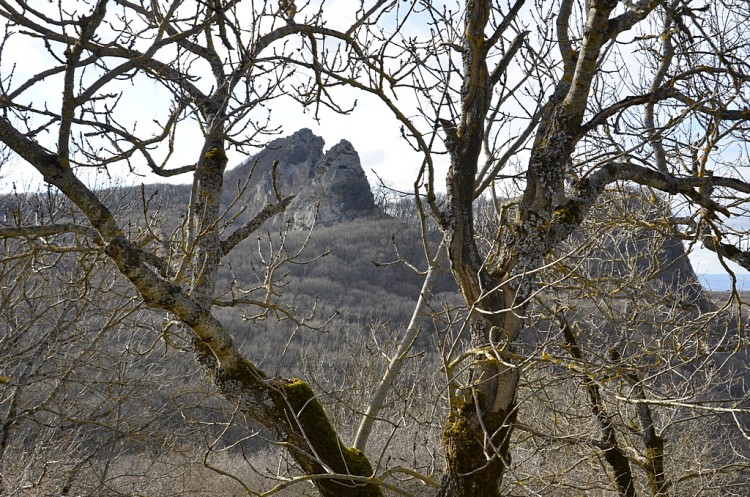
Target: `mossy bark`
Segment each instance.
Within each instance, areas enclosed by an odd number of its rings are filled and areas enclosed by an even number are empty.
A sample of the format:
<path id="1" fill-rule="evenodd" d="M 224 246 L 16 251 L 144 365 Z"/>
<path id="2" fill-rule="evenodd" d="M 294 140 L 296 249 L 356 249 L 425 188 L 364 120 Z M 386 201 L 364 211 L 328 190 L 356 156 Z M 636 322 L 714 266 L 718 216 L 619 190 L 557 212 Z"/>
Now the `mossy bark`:
<path id="1" fill-rule="evenodd" d="M 640 434 L 645 446 L 645 454 L 646 462 L 644 466 L 647 478 L 650 494 L 653 497 L 668 497 L 669 483 L 666 478 L 664 463 L 664 439 L 657 432 L 650 406 L 646 404 L 637 404 L 636 409 L 637 417 L 640 429 Z M 637 375 L 631 374 L 629 377 L 635 386 L 634 391 L 637 398 L 642 399 L 646 398 L 640 379 Z"/>
<path id="2" fill-rule="evenodd" d="M 299 379 L 277 379 L 270 382 L 274 388 L 272 396 L 278 410 L 288 419 L 292 420 L 287 440 L 290 444 L 290 450 L 307 474 L 326 474 L 326 469 L 322 463 L 335 474 L 368 477 L 373 476 L 373 470 L 369 461 L 362 451 L 345 446 L 330 422 L 322 405 L 315 395 L 309 384 Z M 334 479 L 319 479 L 314 482 L 323 496 L 346 496 L 375 497 L 381 495 L 380 488 L 375 484 L 338 478 Z"/>
<path id="3" fill-rule="evenodd" d="M 487 415 L 481 415 L 484 406 L 472 401 L 462 405 L 448 416 L 443 436 L 449 470 L 442 481 L 439 497 L 469 496 L 480 497 L 500 497 L 499 484 L 510 460 L 509 447 L 511 428 L 515 415 L 515 410 L 513 404 L 508 411 L 503 410 Z"/>
<path id="4" fill-rule="evenodd" d="M 284 443 L 305 474 L 312 476 L 321 475 L 312 480 L 323 497 L 380 497 L 383 493 L 375 481 L 365 481 L 373 476 L 373 469 L 368 459 L 362 451 L 350 448 L 343 443 L 329 419 L 324 408 L 308 383 L 300 379 L 268 378 L 265 373 L 248 361 L 241 361 L 231 370 L 214 369 L 208 364 L 215 382 L 224 396 L 241 407 L 247 414 L 271 430 L 279 441 Z M 356 478 L 347 480 L 346 474 Z M 202 357 L 210 363 L 210 358 Z"/>

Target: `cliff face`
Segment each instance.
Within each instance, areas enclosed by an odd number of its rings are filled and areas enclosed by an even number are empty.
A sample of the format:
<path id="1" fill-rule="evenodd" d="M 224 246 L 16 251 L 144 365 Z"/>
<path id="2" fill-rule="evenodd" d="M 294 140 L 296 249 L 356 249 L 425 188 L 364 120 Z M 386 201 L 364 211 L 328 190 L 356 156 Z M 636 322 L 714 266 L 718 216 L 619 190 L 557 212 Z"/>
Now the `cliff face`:
<path id="1" fill-rule="evenodd" d="M 382 215 L 375 204 L 372 192 L 356 151 L 348 141 L 343 140 L 328 151 L 316 165 L 310 187 L 301 191 L 292 206 L 293 225 L 298 228 L 309 228 L 314 224 L 327 226 L 362 217 L 377 217 Z"/>
<path id="2" fill-rule="evenodd" d="M 276 187 L 282 196 L 299 193 L 299 191 L 309 186 L 313 176 L 315 166 L 323 156 L 324 139 L 313 134 L 310 129 L 302 129 L 291 135 L 273 140 L 260 152 L 250 157 L 228 172 L 225 178 L 223 204 L 229 203 L 237 192 L 237 183 L 242 184 L 249 179 L 247 198 L 247 203 L 254 202 L 260 205 L 272 200 L 274 196 L 273 189 L 272 165 L 275 160 L 279 163 L 276 172 Z"/>
<path id="3" fill-rule="evenodd" d="M 305 128 L 287 137 L 274 140 L 262 151 L 246 160 L 227 174 L 224 202 L 229 202 L 238 182 L 242 181 L 250 175 L 248 197 L 250 201 L 264 203 L 273 199 L 273 162 L 278 161 L 276 172 L 276 188 L 282 196 L 297 195 L 287 211 L 287 219 L 291 219 L 294 228 L 301 229 L 315 225 L 327 226 L 364 217 L 383 217 L 376 204 L 358 155 L 351 143 L 343 140 L 323 154 L 324 140 Z"/>
<path id="4" fill-rule="evenodd" d="M 644 189 L 628 188 L 619 191 L 606 192 L 591 213 L 592 219 L 598 218 L 599 229 L 591 230 L 589 226 L 584 226 L 573 236 L 573 240 L 596 240 L 595 248 L 585 255 L 581 265 L 584 274 L 614 288 L 625 281 L 638 282 L 645 290 L 669 297 L 683 305 L 696 306 L 702 313 L 713 310 L 714 306 L 704 293 L 681 240 L 669 233 L 669 221 L 673 216 L 668 202 Z"/>

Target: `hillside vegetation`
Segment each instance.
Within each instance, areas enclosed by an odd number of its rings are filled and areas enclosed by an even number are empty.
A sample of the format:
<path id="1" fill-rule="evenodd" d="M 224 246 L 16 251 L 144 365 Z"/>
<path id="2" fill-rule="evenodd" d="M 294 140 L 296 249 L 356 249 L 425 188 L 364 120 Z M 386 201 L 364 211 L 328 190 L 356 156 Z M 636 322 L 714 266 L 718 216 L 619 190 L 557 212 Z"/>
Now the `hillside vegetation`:
<path id="1" fill-rule="evenodd" d="M 242 495 L 242 489 L 210 469 L 229 471 L 248 485 L 268 486 L 280 469 L 274 466 L 280 455 L 265 441 L 271 435 L 232 410 L 193 369 L 189 340 L 182 329 L 144 306 L 127 285 L 112 284 L 111 266 L 102 260 L 94 273 L 84 269 L 101 256 L 99 249 L 70 237 L 56 243 L 82 246 L 76 252 L 42 253 L 38 242 L 6 243 L 1 276 L 5 284 L 2 317 L 5 332 L 0 342 L 5 374 L 17 387 L 5 401 L 4 436 L 5 486 L 33 495 L 40 491 L 68 491 L 88 495 L 214 495 L 218 487 L 227 495 Z M 219 314 L 243 351 L 271 375 L 282 376 L 301 372 L 311 381 L 344 436 L 353 437 L 356 424 L 408 324 L 424 278 L 415 270 L 424 270 L 421 234 L 410 199 L 388 198 L 379 206 L 391 216 L 355 220 L 310 230 L 292 229 L 291 222 L 273 221 L 224 261 L 218 285 Z M 703 399 L 741 396 L 746 367 L 725 345 L 711 352 L 709 371 L 704 350 L 725 342 L 721 336 L 741 324 L 718 300 L 706 316 L 706 300 L 695 301 L 694 280 L 678 275 L 690 265 L 661 233 L 643 225 L 609 228 L 605 221 L 569 241 L 579 259 L 568 257 L 551 265 L 543 278 L 549 293 L 534 308 L 535 322 L 520 355 L 543 358 L 529 365 L 521 390 L 521 410 L 536 426 L 564 439 L 566 433 L 597 431 L 578 375 L 566 356 L 573 346 L 596 356 L 607 356 L 614 348 L 636 378 L 641 369 L 653 371 L 658 361 L 667 361 L 652 388 L 668 392 L 680 386 L 685 375 Z M 407 369 L 395 385 L 383 417 L 402 420 L 395 426 L 377 425 L 372 444 L 391 455 L 386 468 L 409 464 L 428 474 L 437 474 L 442 412 L 440 358 L 460 332 L 463 310 L 447 266 L 430 299 L 433 312 L 425 315 Z M 128 220 L 147 197 L 154 216 L 167 220 L 164 230 L 180 230 L 177 213 L 190 197 L 186 187 L 158 185 L 108 191 L 113 207 L 128 225 L 143 221 Z M 698 439 L 712 441 L 700 458 L 736 464 L 715 442 L 736 446 L 729 417 L 725 429 L 715 421 L 674 423 L 674 430 L 661 434 L 677 446 L 693 444 Z M 4 213 L 49 217 L 59 222 L 75 219 L 63 200 L 53 196 L 23 195 L 5 198 Z M 577 458 L 576 444 L 541 448 L 522 429 L 517 442 L 520 453 L 554 451 L 560 461 Z M 558 466 L 523 469 L 531 480 L 543 481 L 554 473 L 577 481 L 580 472 Z M 644 218 L 632 205 L 607 202 L 598 217 L 624 216 L 623 204 L 634 218 Z M 689 452 L 671 451 L 669 464 L 691 466 Z M 549 381 L 569 385 L 564 396 L 548 391 Z M 414 496 L 431 492 L 416 481 L 405 485 Z M 269 305 L 224 307 L 234 298 Z M 741 484 L 743 472 L 728 479 L 714 475 L 722 485 Z M 492 232 L 495 219 L 479 218 L 478 229 Z M 567 425 L 553 422 L 562 404 Z M 37 270 L 46 266 L 55 268 L 54 277 Z M 154 328 L 164 330 L 159 338 L 147 332 Z M 679 356 L 664 355 L 677 347 Z M 300 495 L 299 486 L 288 495 Z M 426 370 L 439 372 L 426 378 Z"/>

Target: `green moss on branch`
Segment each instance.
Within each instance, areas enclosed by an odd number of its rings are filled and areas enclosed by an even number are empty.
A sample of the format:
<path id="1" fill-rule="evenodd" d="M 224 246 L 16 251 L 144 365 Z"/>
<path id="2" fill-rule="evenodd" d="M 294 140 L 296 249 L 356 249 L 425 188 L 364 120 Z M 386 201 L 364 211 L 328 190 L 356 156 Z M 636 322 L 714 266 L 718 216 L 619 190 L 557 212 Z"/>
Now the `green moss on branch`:
<path id="1" fill-rule="evenodd" d="M 280 411 L 284 412 L 293 425 L 289 441 L 299 440 L 294 444 L 298 446 L 296 457 L 308 474 L 321 473 L 324 469 L 320 464 L 321 460 L 333 473 L 365 477 L 373 476 L 372 466 L 362 451 L 345 446 L 332 425 L 323 407 L 308 383 L 296 378 L 276 381 L 277 390 L 276 401 Z M 383 494 L 376 484 L 364 484 L 350 480 L 322 479 L 315 482 L 323 495 L 355 495 L 363 497 L 377 497 Z M 306 452 L 314 457 L 309 457 Z"/>

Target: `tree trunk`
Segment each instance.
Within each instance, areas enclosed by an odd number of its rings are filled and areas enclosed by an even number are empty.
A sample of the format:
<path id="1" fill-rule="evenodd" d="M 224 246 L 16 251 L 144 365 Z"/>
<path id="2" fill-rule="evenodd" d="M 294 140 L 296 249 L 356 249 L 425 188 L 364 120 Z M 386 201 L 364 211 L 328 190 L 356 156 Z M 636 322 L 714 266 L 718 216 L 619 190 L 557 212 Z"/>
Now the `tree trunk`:
<path id="1" fill-rule="evenodd" d="M 641 433 L 641 437 L 645 445 L 645 457 L 646 461 L 644 467 L 647 477 L 651 497 L 667 497 L 669 485 L 666 479 L 664 464 L 664 439 L 657 434 L 651 408 L 646 404 L 640 403 L 635 406 Z M 633 392 L 636 398 L 645 400 L 646 396 L 640 378 L 635 374 L 630 374 L 629 378 L 633 383 Z"/>
<path id="2" fill-rule="evenodd" d="M 469 385 L 458 386 L 459 394 L 450 399 L 450 411 L 443 434 L 447 468 L 438 495 L 442 497 L 499 497 L 499 486 L 510 459 L 509 444 L 515 412 L 514 402 L 518 383 L 518 372 L 510 358 L 510 343 L 517 337 L 521 323 L 512 312 L 494 314 L 499 310 L 512 308 L 516 300 L 509 284 L 499 289 L 503 280 L 487 273 L 475 241 L 473 210 L 477 167 L 484 137 L 484 125 L 493 88 L 486 60 L 487 42 L 485 32 L 491 6 L 489 0 L 469 0 L 467 4 L 463 57 L 464 78 L 461 93 L 461 119 L 457 126 L 446 120 L 441 121 L 446 137 L 446 143 L 451 159 L 451 166 L 447 176 L 447 211 L 441 219 L 441 228 L 446 236 L 452 272 L 468 308 L 472 310 L 468 318 L 471 331 L 471 350 L 474 358 L 471 367 L 473 379 Z M 448 378 L 454 384 L 456 378 Z"/>
<path id="3" fill-rule="evenodd" d="M 618 493 L 622 497 L 635 497 L 635 486 L 629 460 L 619 445 L 616 432 L 610 416 L 607 412 L 596 381 L 588 376 L 584 376 L 583 384 L 587 392 L 591 406 L 592 413 L 596 419 L 600 432 L 600 439 L 593 444 L 602 450 L 605 459 L 612 470 Z M 560 322 L 566 344 L 566 348 L 572 357 L 579 361 L 585 360 L 572 326 L 564 318 L 560 318 Z"/>
<path id="4" fill-rule="evenodd" d="M 514 366 L 502 364 L 499 360 L 486 359 L 475 362 L 474 372 L 479 374 L 479 378 L 471 388 L 465 392 L 465 397 L 453 399 L 453 406 L 447 420 L 443 438 L 448 468 L 438 495 L 442 497 L 468 496 L 485 497 L 496 497 L 500 495 L 499 486 L 510 460 L 509 450 L 512 427 L 516 414 L 514 400 L 518 382 L 518 372 Z"/>
<path id="5" fill-rule="evenodd" d="M 268 428 L 284 444 L 324 497 L 378 497 L 382 495 L 380 487 L 368 479 L 373 476 L 372 467 L 363 452 L 348 448 L 342 443 L 319 401 L 308 384 L 298 379 L 271 378 L 242 356 L 219 320 L 211 313 L 208 298 L 212 281 L 199 272 L 196 287 L 202 290 L 194 297 L 183 288 L 159 276 L 146 263 L 141 252 L 128 241 L 109 210 L 90 189 L 85 186 L 66 165 L 66 159 L 47 151 L 17 130 L 6 119 L 0 119 L 0 139 L 42 173 L 46 181 L 60 189 L 83 213 L 100 236 L 104 250 L 124 277 L 131 282 L 149 307 L 168 311 L 189 328 L 193 336 L 193 350 L 196 360 L 226 399 L 239 407 L 241 411 Z M 210 237 L 211 245 L 202 247 L 204 261 L 210 266 L 216 258 L 215 251 L 221 248 L 217 237 Z M 211 147 L 206 158 L 208 169 L 224 163 L 223 154 Z M 219 192 L 220 180 L 208 176 L 201 179 L 208 191 Z M 214 205 L 207 203 L 205 211 L 212 209 Z"/>

